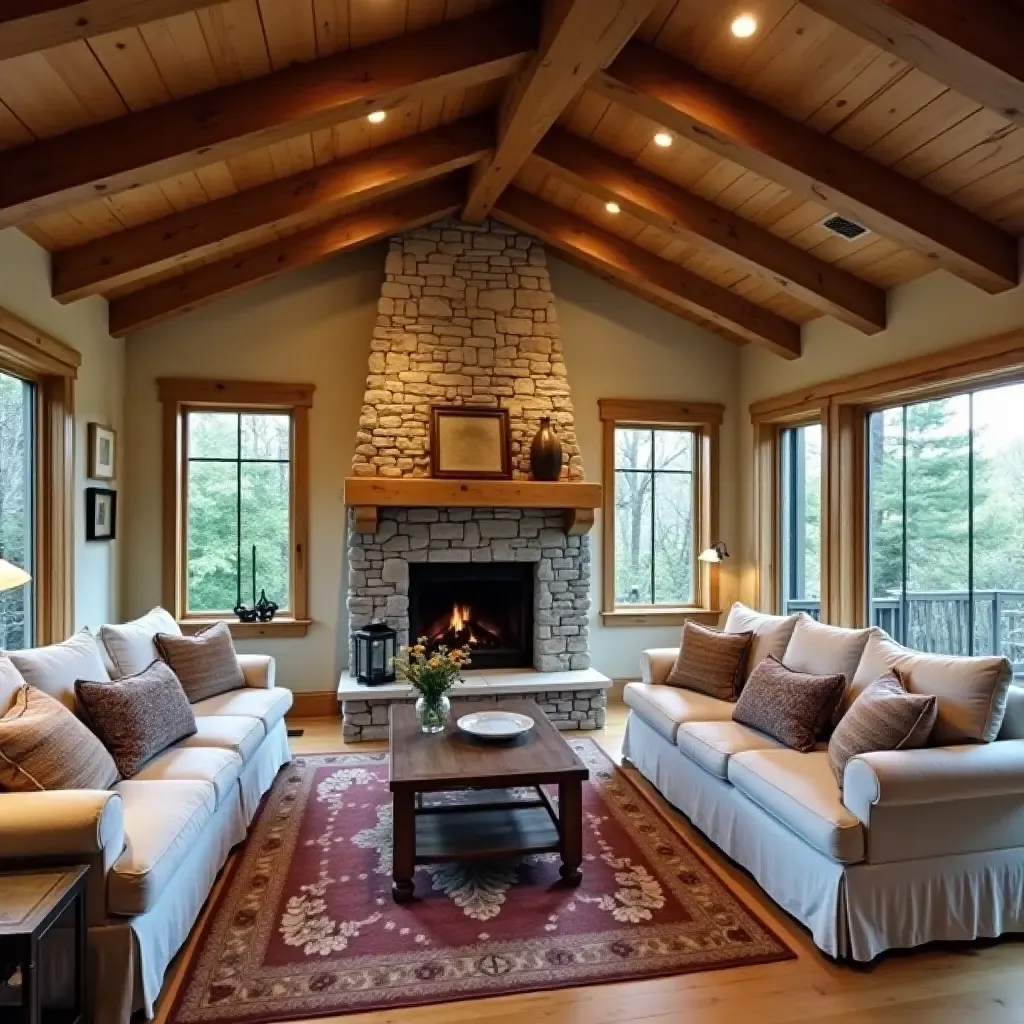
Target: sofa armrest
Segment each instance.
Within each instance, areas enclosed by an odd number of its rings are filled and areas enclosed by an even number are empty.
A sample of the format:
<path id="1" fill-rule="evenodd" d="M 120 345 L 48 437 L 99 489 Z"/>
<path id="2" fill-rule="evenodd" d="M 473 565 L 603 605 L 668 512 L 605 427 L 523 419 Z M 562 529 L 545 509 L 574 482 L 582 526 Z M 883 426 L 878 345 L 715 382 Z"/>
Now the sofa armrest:
<path id="1" fill-rule="evenodd" d="M 275 685 L 276 666 L 273 656 L 253 654 L 238 654 L 237 658 L 247 687 L 266 689 L 273 689 Z"/>
<path id="2" fill-rule="evenodd" d="M 641 651 L 641 682 L 649 684 L 664 684 L 678 657 L 679 648 L 657 648 Z"/>
<path id="3" fill-rule="evenodd" d="M 28 793 L 0 793 L 0 861 L 33 858 L 93 858 L 102 853 L 105 869 L 112 865 L 124 849 L 124 821 L 122 800 L 117 792 L 97 790 L 63 790 Z"/>

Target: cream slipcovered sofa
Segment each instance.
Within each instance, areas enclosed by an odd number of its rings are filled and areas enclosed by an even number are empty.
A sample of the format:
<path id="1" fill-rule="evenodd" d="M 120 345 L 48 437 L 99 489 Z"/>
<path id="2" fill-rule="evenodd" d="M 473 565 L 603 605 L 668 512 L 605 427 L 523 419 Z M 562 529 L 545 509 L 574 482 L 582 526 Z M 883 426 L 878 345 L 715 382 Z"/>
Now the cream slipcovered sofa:
<path id="1" fill-rule="evenodd" d="M 54 791 L 24 794 L 0 792 L 0 869 L 58 863 L 89 864 L 89 980 L 94 1006 L 94 1024 L 127 1024 L 133 1012 L 141 1010 L 150 1018 L 168 966 L 186 940 L 232 847 L 242 841 L 261 800 L 282 766 L 291 760 L 283 715 L 292 707 L 292 691 L 275 687 L 273 658 L 259 655 L 239 655 L 246 687 L 193 704 L 199 732 L 153 758 L 133 779 L 119 782 L 109 791 Z M 74 709 L 74 681 L 113 668 L 97 639 L 83 631 L 61 645 L 9 654 L 24 678 Z M 0 677 L 0 716 L 11 707 L 14 689 Z"/>
<path id="2" fill-rule="evenodd" d="M 966 940 L 1024 930 L 1024 688 L 1010 685 L 1010 664 L 1001 658 L 964 658 L 920 654 L 901 647 L 880 630 L 849 630 L 821 625 L 808 618 L 763 616 L 736 605 L 726 628 L 755 630 L 752 663 L 771 652 L 794 669 L 819 673 L 842 671 L 849 681 L 844 707 L 866 685 L 898 666 L 912 690 L 938 695 L 938 718 L 929 748 L 870 753 L 855 757 L 846 767 L 842 792 L 832 774 L 825 742 L 810 754 L 793 751 L 760 733 L 732 721 L 733 704 L 664 684 L 677 656 L 677 649 L 653 649 L 642 653 L 642 682 L 626 685 L 625 700 L 631 708 L 622 752 L 648 780 L 704 834 L 752 875 L 773 900 L 809 928 L 816 944 L 829 955 L 867 961 L 889 948 L 911 947 L 933 940 Z"/>

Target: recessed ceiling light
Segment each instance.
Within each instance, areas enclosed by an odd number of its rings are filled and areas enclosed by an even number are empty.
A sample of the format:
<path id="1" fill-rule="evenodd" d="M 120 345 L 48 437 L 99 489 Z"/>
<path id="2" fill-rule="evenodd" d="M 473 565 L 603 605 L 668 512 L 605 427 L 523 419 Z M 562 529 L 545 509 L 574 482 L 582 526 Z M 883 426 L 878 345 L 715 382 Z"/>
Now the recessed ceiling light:
<path id="1" fill-rule="evenodd" d="M 738 16 L 731 22 L 731 30 L 733 35 L 738 38 L 749 38 L 756 32 L 758 25 L 757 19 L 751 14 L 747 13 Z"/>
<path id="2" fill-rule="evenodd" d="M 615 201 L 610 201 L 605 204 L 606 211 L 610 214 L 616 214 L 620 213 L 620 207 Z"/>
<path id="3" fill-rule="evenodd" d="M 384 121 L 387 116 L 387 112 L 383 110 L 377 110 L 369 114 L 367 119 L 374 124 L 378 124 Z"/>
<path id="4" fill-rule="evenodd" d="M 658 132 L 654 137 L 655 144 L 662 148 L 666 148 L 672 145 L 673 139 L 669 133 L 665 132 Z"/>

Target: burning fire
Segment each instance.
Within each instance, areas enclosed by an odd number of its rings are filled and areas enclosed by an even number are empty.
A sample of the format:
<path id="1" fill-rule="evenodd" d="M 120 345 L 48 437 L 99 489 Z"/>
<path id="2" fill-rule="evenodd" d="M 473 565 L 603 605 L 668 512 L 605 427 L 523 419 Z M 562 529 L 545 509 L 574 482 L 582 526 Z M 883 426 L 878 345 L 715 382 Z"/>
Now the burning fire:
<path id="1" fill-rule="evenodd" d="M 460 632 L 468 626 L 470 621 L 471 610 L 468 605 L 454 605 L 452 611 L 449 624 L 450 629 L 454 632 Z"/>

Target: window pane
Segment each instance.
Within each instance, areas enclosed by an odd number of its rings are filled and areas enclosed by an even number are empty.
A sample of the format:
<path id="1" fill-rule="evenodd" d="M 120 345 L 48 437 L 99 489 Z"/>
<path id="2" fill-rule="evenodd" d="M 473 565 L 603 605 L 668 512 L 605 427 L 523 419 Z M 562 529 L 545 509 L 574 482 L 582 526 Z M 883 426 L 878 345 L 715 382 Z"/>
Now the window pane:
<path id="1" fill-rule="evenodd" d="M 781 439 L 782 499 L 782 587 L 783 609 L 787 613 L 801 609 L 816 618 L 820 615 L 821 514 L 821 426 L 815 424 L 783 430 Z"/>
<path id="2" fill-rule="evenodd" d="M 188 471 L 188 570 L 187 607 L 190 612 L 229 611 L 236 605 L 238 582 L 236 571 L 237 549 L 237 462 L 191 462 Z"/>
<path id="3" fill-rule="evenodd" d="M 903 425 L 904 415 L 902 407 L 873 413 L 869 419 L 868 459 L 869 469 L 868 504 L 870 621 L 884 629 L 897 639 L 903 639 L 903 573 L 904 555 L 903 532 Z"/>
<path id="4" fill-rule="evenodd" d="M 290 456 L 290 439 L 291 417 L 287 414 L 242 414 L 241 419 L 241 458 L 246 459 L 265 459 L 288 460 Z"/>
<path id="5" fill-rule="evenodd" d="M 654 434 L 654 470 L 684 471 L 689 472 L 693 470 L 693 433 L 688 430 L 656 430 Z"/>
<path id="6" fill-rule="evenodd" d="M 34 575 L 33 503 L 34 499 L 34 385 L 15 376 L 0 373 L 0 544 L 5 559 Z M 34 632 L 32 584 L 0 592 L 0 648 L 21 649 L 32 645 Z"/>
<path id="7" fill-rule="evenodd" d="M 653 473 L 616 472 L 615 486 L 616 510 L 616 530 L 615 553 L 616 558 L 615 591 L 617 604 L 653 604 L 651 528 L 652 507 L 651 488 Z"/>
<path id="8" fill-rule="evenodd" d="M 694 583 L 694 562 L 695 556 L 692 473 L 655 473 L 654 527 L 654 602 L 658 604 L 692 604 L 695 598 Z"/>
<path id="9" fill-rule="evenodd" d="M 615 464 L 616 468 L 625 470 L 650 469 L 652 464 L 652 445 L 653 431 L 642 429 L 617 428 L 615 432 L 616 436 L 616 457 Z"/>
<path id="10" fill-rule="evenodd" d="M 192 411 L 188 413 L 188 453 L 190 458 L 205 458 L 236 459 L 238 454 L 238 415 L 234 413 Z"/>
<path id="11" fill-rule="evenodd" d="M 247 604 L 251 602 L 254 591 L 258 598 L 261 589 L 265 590 L 268 599 L 278 604 L 281 609 L 288 609 L 290 591 L 289 582 L 290 523 L 289 515 L 290 469 L 289 463 L 244 463 L 241 468 L 242 522 L 242 595 Z M 254 587 L 252 563 L 252 552 L 254 544 L 256 549 L 256 574 Z"/>

